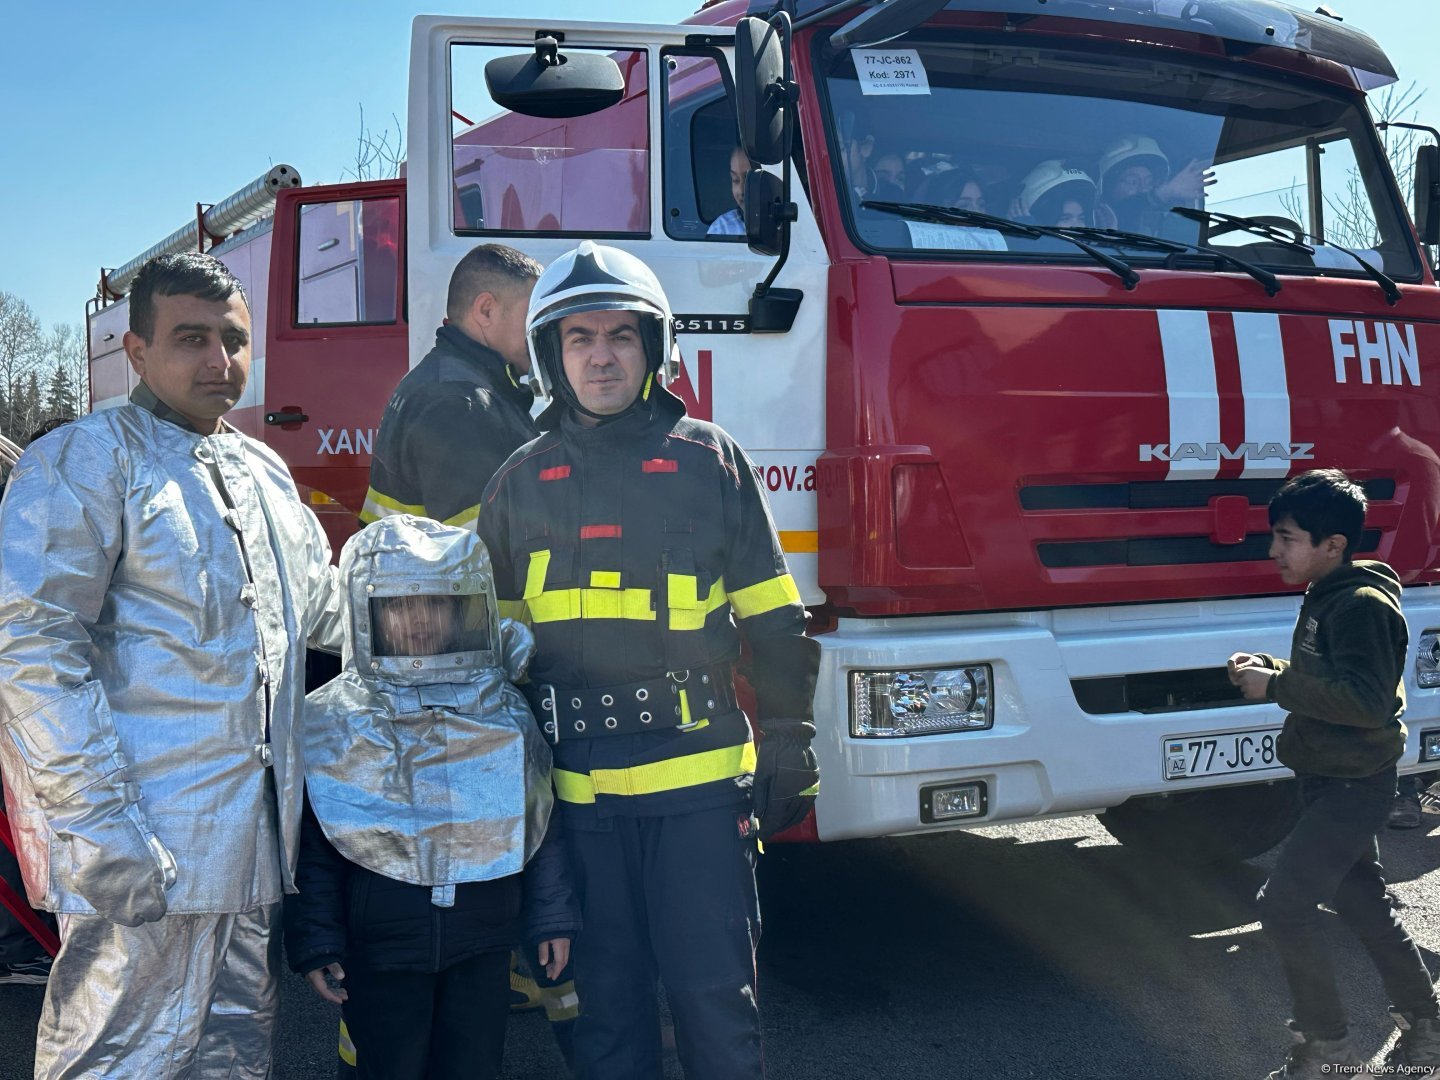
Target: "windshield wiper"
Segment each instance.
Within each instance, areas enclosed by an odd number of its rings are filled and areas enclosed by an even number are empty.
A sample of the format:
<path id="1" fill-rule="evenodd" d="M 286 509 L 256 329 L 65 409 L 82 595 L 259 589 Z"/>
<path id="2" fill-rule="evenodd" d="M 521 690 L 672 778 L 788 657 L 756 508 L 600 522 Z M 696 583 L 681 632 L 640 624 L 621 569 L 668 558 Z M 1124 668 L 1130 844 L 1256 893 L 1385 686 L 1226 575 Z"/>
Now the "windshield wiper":
<path id="1" fill-rule="evenodd" d="M 1231 265 L 1252 277 L 1263 286 L 1268 296 L 1274 297 L 1283 287 L 1276 275 L 1223 249 L 1203 244 L 1180 241 L 1117 229 L 1089 227 L 1063 227 L 1065 232 L 1077 234 L 1102 243 L 1110 243 L 1120 246 L 1144 247 L 1177 253 L 1193 252 L 1210 256 Z"/>
<path id="2" fill-rule="evenodd" d="M 862 200 L 861 206 L 906 217 L 946 224 L 976 226 L 1002 233 L 1029 239 L 1044 237 L 1058 238 L 1076 246 L 1119 277 L 1126 290 L 1133 290 L 1139 282 L 1139 275 L 1126 263 L 1102 251 L 1080 238 L 1058 229 L 1024 223 L 975 211 L 944 207 L 923 203 L 876 200 Z"/>
<path id="3" fill-rule="evenodd" d="M 1298 251 L 1313 257 L 1315 249 L 1289 235 L 1288 231 L 1262 220 L 1187 207 L 1170 207 L 1170 212 L 1194 221 L 1210 224 L 1223 224 L 1262 237 L 1290 250 Z M 1401 294 L 1395 282 L 1354 250 L 1300 231 L 1300 236 L 1342 252 L 1354 259 L 1366 274 L 1382 288 L 1390 306 L 1395 306 L 1401 300 Z"/>

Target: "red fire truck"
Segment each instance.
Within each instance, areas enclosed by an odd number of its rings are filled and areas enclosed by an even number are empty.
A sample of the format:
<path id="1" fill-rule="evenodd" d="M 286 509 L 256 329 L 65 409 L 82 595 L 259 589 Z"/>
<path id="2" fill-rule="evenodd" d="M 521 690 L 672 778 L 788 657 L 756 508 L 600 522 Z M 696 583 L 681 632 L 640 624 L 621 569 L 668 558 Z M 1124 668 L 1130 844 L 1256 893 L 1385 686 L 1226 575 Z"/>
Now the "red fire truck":
<path id="1" fill-rule="evenodd" d="M 824 783 L 811 833 L 821 839 L 898 834 L 1098 811 L 1115 836 L 1186 857 L 1257 854 L 1289 828 L 1289 775 L 1273 755 L 1280 710 L 1237 700 L 1223 662 L 1237 646 L 1286 652 L 1299 600 L 1267 561 L 1266 502 L 1287 474 L 1332 464 L 1352 472 L 1372 500 L 1361 554 L 1388 560 L 1402 577 L 1410 634 L 1407 772 L 1440 758 L 1440 598 L 1435 544 L 1440 503 L 1440 294 L 1424 248 L 1440 235 L 1434 147 L 1418 159 L 1413 224 L 1366 109 L 1365 94 L 1396 77 L 1372 39 L 1339 21 L 1267 0 L 782 0 L 725 0 L 672 27 L 420 16 L 413 26 L 405 179 L 304 189 L 281 177 L 273 212 L 213 247 L 248 283 L 263 338 L 236 424 L 280 451 L 337 542 L 355 526 L 376 426 L 392 386 L 432 343 L 452 266 L 476 242 L 502 240 L 546 262 L 586 237 L 633 250 L 657 271 L 675 307 L 683 357 L 677 387 L 695 414 L 722 423 L 752 454 L 824 652 L 816 709 Z M 105 275 L 90 321 L 94 407 L 123 402 L 133 380 L 118 349 L 131 263 Z M 250 188 L 178 233 L 181 247 L 240 227 Z M 745 179 L 742 222 L 727 171 L 738 140 L 756 167 Z"/>

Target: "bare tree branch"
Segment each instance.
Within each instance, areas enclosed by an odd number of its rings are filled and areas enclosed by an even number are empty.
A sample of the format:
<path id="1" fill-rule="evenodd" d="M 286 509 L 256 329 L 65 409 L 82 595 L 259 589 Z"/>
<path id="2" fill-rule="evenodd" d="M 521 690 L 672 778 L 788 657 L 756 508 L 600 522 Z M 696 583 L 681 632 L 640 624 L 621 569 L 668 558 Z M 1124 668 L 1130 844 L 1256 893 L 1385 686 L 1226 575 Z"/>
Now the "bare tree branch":
<path id="1" fill-rule="evenodd" d="M 398 116 L 392 112 L 391 124 L 378 131 L 370 129 L 366 123 L 363 103 L 359 106 L 360 118 L 360 128 L 357 140 L 353 165 L 342 172 L 342 179 L 347 177 L 357 181 L 397 178 L 404 160 L 404 134 Z"/>
<path id="2" fill-rule="evenodd" d="M 0 433 L 23 444 L 31 429 L 21 430 L 30 417 L 27 392 L 29 385 L 26 375 L 33 375 L 42 355 L 42 338 L 40 325 L 28 303 L 11 293 L 0 291 L 0 392 L 3 396 L 3 409 L 0 413 Z"/>
<path id="3" fill-rule="evenodd" d="M 64 378 L 75 397 L 75 414 L 83 414 L 89 411 L 89 365 L 88 346 L 83 325 L 78 323 L 62 323 L 56 322 L 44 341 L 44 354 L 58 372 L 64 372 Z"/>

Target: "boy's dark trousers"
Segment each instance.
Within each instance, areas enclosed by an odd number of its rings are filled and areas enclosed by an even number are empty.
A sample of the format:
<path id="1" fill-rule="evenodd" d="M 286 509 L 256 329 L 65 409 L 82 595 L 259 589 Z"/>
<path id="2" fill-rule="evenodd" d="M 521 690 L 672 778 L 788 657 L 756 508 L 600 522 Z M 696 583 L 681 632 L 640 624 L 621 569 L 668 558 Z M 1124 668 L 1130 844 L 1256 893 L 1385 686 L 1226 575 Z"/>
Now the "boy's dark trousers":
<path id="1" fill-rule="evenodd" d="M 1393 765 L 1367 778 L 1345 779 L 1303 774 L 1297 776 L 1303 810 L 1258 898 L 1262 924 L 1280 956 L 1293 999 L 1295 1024 L 1310 1038 L 1337 1039 L 1347 1034 L 1347 1017 L 1338 994 L 1335 975 L 1318 905 L 1326 903 L 1361 941 L 1377 968 L 1394 1007 L 1413 1016 L 1436 1017 L 1436 995 L 1425 964 L 1391 905 L 1378 856 L 1377 833 L 1385 826 L 1396 789 L 1396 771 Z"/>
<path id="2" fill-rule="evenodd" d="M 437 973 L 382 971 L 347 966 L 344 984 L 350 998 L 343 1007 L 346 1026 L 356 1049 L 359 1080 L 496 1080 L 500 1075 L 509 1002 L 509 948 L 474 955 Z"/>

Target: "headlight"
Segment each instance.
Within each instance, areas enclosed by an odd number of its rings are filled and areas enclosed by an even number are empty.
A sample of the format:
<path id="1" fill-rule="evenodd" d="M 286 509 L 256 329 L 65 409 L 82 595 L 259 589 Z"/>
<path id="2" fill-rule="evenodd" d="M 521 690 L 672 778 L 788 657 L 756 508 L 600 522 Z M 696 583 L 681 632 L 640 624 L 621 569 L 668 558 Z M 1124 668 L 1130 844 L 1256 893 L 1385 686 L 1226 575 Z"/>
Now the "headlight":
<path id="1" fill-rule="evenodd" d="M 990 728 L 993 724 L 992 671 L 990 665 L 981 664 L 955 668 L 852 672 L 852 735 L 859 737 L 901 737 Z"/>
<path id="2" fill-rule="evenodd" d="M 1418 640 L 1416 660 L 1416 671 L 1417 685 L 1422 688 L 1440 688 L 1440 630 L 1427 629 L 1420 636 Z"/>

